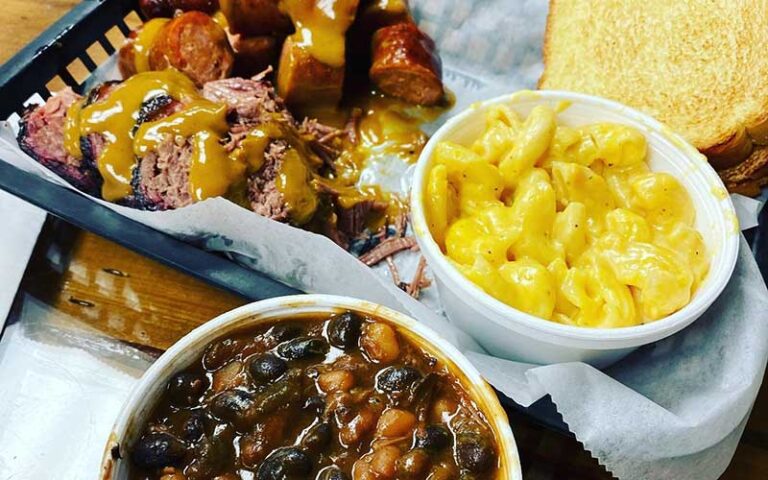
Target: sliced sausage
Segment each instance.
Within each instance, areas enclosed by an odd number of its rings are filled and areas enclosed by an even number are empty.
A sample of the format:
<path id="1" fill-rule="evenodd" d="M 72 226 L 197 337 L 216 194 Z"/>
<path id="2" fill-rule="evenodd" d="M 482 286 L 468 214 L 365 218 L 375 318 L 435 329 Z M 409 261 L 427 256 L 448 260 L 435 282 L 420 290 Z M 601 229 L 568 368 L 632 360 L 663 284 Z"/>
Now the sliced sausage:
<path id="1" fill-rule="evenodd" d="M 137 73 L 136 64 L 136 43 L 137 31 L 132 31 L 123 44 L 118 53 L 118 67 L 123 79 L 129 78 Z"/>
<path id="2" fill-rule="evenodd" d="M 344 78 L 344 68 L 325 65 L 310 55 L 308 51 L 297 44 L 290 36 L 284 43 L 280 59 L 277 78 L 278 93 L 289 106 L 300 108 L 311 105 L 322 104 L 336 105 L 340 100 L 342 95 L 342 89 Z"/>
<path id="3" fill-rule="evenodd" d="M 234 75 L 239 77 L 250 78 L 262 72 L 269 67 L 277 64 L 279 50 L 278 45 L 278 40 L 272 36 L 243 37 L 236 36 L 232 43 L 235 53 Z"/>
<path id="4" fill-rule="evenodd" d="M 154 42 L 160 33 L 170 20 L 165 18 L 156 18 L 148 21 L 141 26 L 138 30 L 132 31 L 119 51 L 118 58 L 118 66 L 124 80 L 135 74 L 144 72 L 150 70 L 149 59 L 149 55 Z"/>
<path id="5" fill-rule="evenodd" d="M 372 81 L 384 93 L 415 104 L 430 105 L 437 103 L 443 98 L 444 92 L 442 81 L 442 66 L 433 40 L 425 34 L 412 22 L 405 22 L 379 29 L 374 35 L 372 47 L 372 65 L 369 73 Z"/>
<path id="6" fill-rule="evenodd" d="M 201 12 L 188 12 L 176 17 L 165 25 L 158 35 L 151 47 L 149 57 L 150 69 L 155 70 L 163 70 L 169 67 L 174 67 L 186 74 L 199 86 L 211 81 L 226 78 L 231 74 L 234 64 L 234 53 L 230 45 L 225 31 L 209 16 Z"/>
<path id="7" fill-rule="evenodd" d="M 293 31 L 293 25 L 290 18 L 279 9 L 279 0 L 220 0 L 221 11 L 227 19 L 231 32 L 235 34 L 241 34 L 246 36 L 281 35 L 287 35 Z"/>
<path id="8" fill-rule="evenodd" d="M 371 64 L 371 44 L 374 33 L 381 28 L 404 22 L 412 21 L 408 0 L 388 0 L 386 1 L 369 1 L 361 4 L 355 21 L 347 33 L 347 44 L 348 52 L 347 57 L 351 68 L 357 71 L 363 71 L 367 72 Z"/>
<path id="9" fill-rule="evenodd" d="M 219 6 L 218 0 L 139 0 L 139 7 L 142 13 L 148 18 L 168 17 L 169 18 L 173 16 L 176 10 L 180 10 L 184 12 L 195 11 L 201 11 L 210 14 L 212 14 L 218 10 Z"/>

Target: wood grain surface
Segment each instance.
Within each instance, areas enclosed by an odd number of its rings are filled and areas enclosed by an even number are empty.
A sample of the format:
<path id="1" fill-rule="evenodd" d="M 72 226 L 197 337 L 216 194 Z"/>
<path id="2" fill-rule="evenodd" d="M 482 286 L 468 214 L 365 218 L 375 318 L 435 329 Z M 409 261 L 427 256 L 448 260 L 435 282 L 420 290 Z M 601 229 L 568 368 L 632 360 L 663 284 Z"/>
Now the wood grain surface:
<path id="1" fill-rule="evenodd" d="M 73 318 L 84 328 L 155 351 L 163 350 L 191 329 L 218 314 L 244 303 L 243 299 L 227 294 L 91 234 L 49 223 L 22 285 L 25 291 L 48 305 L 51 317 L 64 313 Z M 606 479 L 611 478 L 574 439 L 550 432 L 517 415 L 512 415 L 512 424 L 521 450 L 526 480 L 571 479 Z M 5 61 L 75 4 L 74 0 L 6 0 L 0 13 L 4 26 L 0 31 L 0 61 Z M 723 478 L 730 480 L 768 480 L 768 393 L 764 385 L 733 461 Z"/>

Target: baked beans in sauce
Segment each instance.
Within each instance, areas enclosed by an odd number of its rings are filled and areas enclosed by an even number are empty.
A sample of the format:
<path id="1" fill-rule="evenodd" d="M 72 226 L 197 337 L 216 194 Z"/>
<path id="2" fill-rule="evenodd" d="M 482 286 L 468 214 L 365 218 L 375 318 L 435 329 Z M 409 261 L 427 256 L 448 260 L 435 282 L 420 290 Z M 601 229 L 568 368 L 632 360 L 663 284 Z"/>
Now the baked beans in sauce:
<path id="1" fill-rule="evenodd" d="M 467 480 L 498 479 L 499 449 L 486 418 L 448 367 L 405 338 L 388 322 L 349 312 L 283 319 L 236 333 L 212 343 L 193 365 L 172 377 L 137 441 L 129 447 L 132 480 L 235 480 L 239 479 L 272 480 L 374 480 L 407 479 L 436 480 L 452 479 Z"/>

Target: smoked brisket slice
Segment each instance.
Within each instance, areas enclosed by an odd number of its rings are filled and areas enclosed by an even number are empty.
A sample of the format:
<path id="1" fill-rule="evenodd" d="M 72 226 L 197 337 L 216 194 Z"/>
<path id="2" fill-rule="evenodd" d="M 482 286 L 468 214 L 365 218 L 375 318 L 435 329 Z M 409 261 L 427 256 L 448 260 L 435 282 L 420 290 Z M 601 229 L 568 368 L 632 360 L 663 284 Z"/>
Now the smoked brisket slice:
<path id="1" fill-rule="evenodd" d="M 192 197 L 190 193 L 189 176 L 191 160 L 193 155 L 193 146 L 189 138 L 175 138 L 169 135 L 160 144 L 156 150 L 149 153 L 138 159 L 138 164 L 134 171 L 133 182 L 134 197 L 132 207 L 148 210 L 170 210 L 184 207 L 193 203 Z"/>
<path id="2" fill-rule="evenodd" d="M 43 105 L 30 108 L 22 115 L 18 137 L 18 141 L 20 148 L 38 162 L 62 177 L 78 189 L 94 196 L 99 196 L 102 180 L 98 171 L 88 162 L 83 158 L 70 155 L 66 150 L 64 144 L 64 132 L 67 112 L 70 106 L 83 98 L 70 88 L 66 88 L 49 98 Z"/>

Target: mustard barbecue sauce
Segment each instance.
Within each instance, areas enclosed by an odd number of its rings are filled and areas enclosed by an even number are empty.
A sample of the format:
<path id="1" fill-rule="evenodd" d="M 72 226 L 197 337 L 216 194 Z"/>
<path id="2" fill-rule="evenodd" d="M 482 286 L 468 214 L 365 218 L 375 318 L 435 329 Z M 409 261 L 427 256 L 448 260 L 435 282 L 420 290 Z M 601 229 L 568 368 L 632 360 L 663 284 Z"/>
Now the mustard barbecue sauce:
<path id="1" fill-rule="evenodd" d="M 288 148 L 279 167 L 276 186 L 281 193 L 290 213 L 291 219 L 294 224 L 303 225 L 311 220 L 319 205 L 319 199 L 316 191 L 312 183 L 315 178 L 317 169 L 322 165 L 322 161 L 308 149 L 305 139 L 301 138 L 295 128 L 288 127 L 285 123 L 274 121 L 264 123 L 253 128 L 232 155 L 248 162 L 251 171 L 258 171 L 264 163 L 264 157 L 269 144 L 275 140 L 282 140 L 287 144 Z"/>
<path id="2" fill-rule="evenodd" d="M 80 100 L 75 102 L 68 108 L 65 121 L 64 134 L 64 147 L 68 154 L 75 158 L 79 159 L 82 158 L 82 153 L 80 141 L 81 130 L 80 127 L 80 119 L 85 100 Z"/>
<path id="3" fill-rule="evenodd" d="M 244 175 L 247 165 L 239 158 L 230 156 L 220 141 L 227 135 L 229 128 L 226 118 L 227 109 L 225 105 L 221 105 L 202 99 L 193 102 L 184 110 L 157 121 L 142 124 L 136 134 L 134 141 L 134 152 L 136 156 L 142 156 L 156 149 L 169 135 L 180 137 L 191 137 L 193 146 L 193 155 L 190 163 L 189 182 L 191 195 L 194 201 L 200 201 L 212 197 L 225 195 L 231 184 Z"/>
<path id="4" fill-rule="evenodd" d="M 407 191 L 386 191 L 376 184 L 365 183 L 361 180 L 366 171 L 380 170 L 382 165 L 400 164 L 403 170 L 416 163 L 429 138 L 421 129 L 424 124 L 432 122 L 452 107 L 455 98 L 449 94 L 443 104 L 431 107 L 415 106 L 372 90 L 363 79 L 358 85 L 366 86 L 350 93 L 339 108 L 320 107 L 306 113 L 323 123 L 339 128 L 343 127 L 354 108 L 361 108 L 362 115 L 355 131 L 357 144 L 345 138 L 341 155 L 334 163 L 334 171 L 321 180 L 329 189 L 339 192 L 338 203 L 344 208 L 350 208 L 360 201 L 372 200 L 385 203 L 388 207 L 383 218 L 372 218 L 368 226 L 373 229 L 380 227 L 387 219 L 392 219 L 408 210 Z"/>
<path id="5" fill-rule="evenodd" d="M 156 18 L 146 22 L 138 33 L 134 43 L 134 62 L 137 74 L 150 71 L 149 53 L 153 43 L 162 29 L 171 20 L 166 18 Z"/>
<path id="6" fill-rule="evenodd" d="M 135 75 L 118 86 L 105 98 L 85 107 L 81 101 L 69 108 L 65 130 L 65 149 L 74 155 L 81 156 L 80 138 L 93 133 L 101 134 L 107 144 L 95 162 L 103 178 L 102 197 L 109 201 L 117 201 L 127 198 L 132 192 L 131 182 L 137 158 L 155 150 L 169 135 L 192 139 L 193 151 L 189 172 L 190 196 L 196 201 L 227 194 L 234 185 L 244 186 L 246 173 L 257 172 L 263 165 L 265 151 L 272 140 L 285 139 L 289 149 L 280 167 L 276 184 L 284 196 L 293 223 L 300 225 L 310 220 L 317 207 L 319 198 L 312 187 L 313 173 L 322 163 L 308 148 L 296 130 L 276 121 L 268 122 L 253 129 L 239 147 L 229 154 L 221 143 L 228 134 L 229 126 L 226 120 L 227 107 L 204 99 L 192 82 L 180 72 L 171 69 L 160 72 L 147 72 Z M 155 122 L 148 122 L 135 129 L 141 107 L 148 100 L 159 95 L 167 95 L 185 104 L 185 109 Z"/>
<path id="7" fill-rule="evenodd" d="M 310 55 L 322 63 L 332 67 L 343 67 L 345 63 L 345 52 L 346 32 L 354 21 L 359 0 L 333 0 L 321 2 L 308 2 L 304 0 L 280 0 L 279 8 L 292 19 L 297 32 L 292 35 L 295 43 L 308 51 Z"/>
<path id="8" fill-rule="evenodd" d="M 162 72 L 149 72 L 138 74 L 120 84 L 104 99 L 82 108 L 78 119 L 67 123 L 65 136 L 67 152 L 80 148 L 74 142 L 85 136 L 92 134 L 102 134 L 105 144 L 98 158 L 94 159 L 97 167 L 103 178 L 102 197 L 109 201 L 119 201 L 129 196 L 132 192 L 131 183 L 135 161 L 133 146 L 133 131 L 141 108 L 145 101 L 162 94 L 167 95 L 177 100 L 187 101 L 200 96 L 194 84 L 186 76 L 175 70 L 170 69 Z"/>

